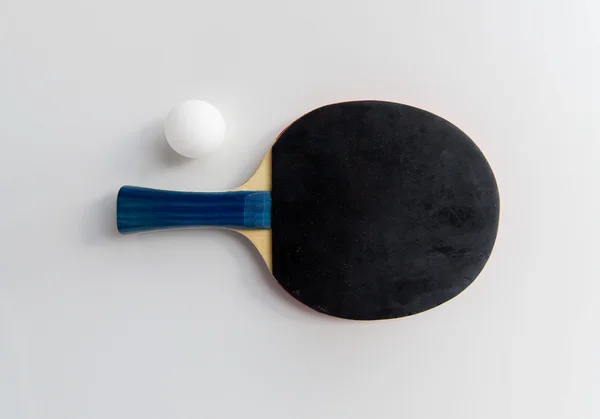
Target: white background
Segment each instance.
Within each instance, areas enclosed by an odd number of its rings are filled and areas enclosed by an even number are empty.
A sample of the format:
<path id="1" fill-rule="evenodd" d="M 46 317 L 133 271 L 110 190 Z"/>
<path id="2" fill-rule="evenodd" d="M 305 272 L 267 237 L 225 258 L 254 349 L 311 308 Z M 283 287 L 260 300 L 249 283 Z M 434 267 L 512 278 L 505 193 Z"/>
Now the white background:
<path id="1" fill-rule="evenodd" d="M 596 0 L 410 1 L 144 0 L 0 0 L 0 415 L 1 419 L 358 418 L 600 418 L 599 188 L 600 174 L 600 5 Z M 501 194 L 501 223 L 497 244 L 487 267 L 470 288 L 448 304 L 414 317 L 380 322 L 351 322 L 314 314 L 281 291 L 251 246 L 233 232 L 188 230 L 124 237 L 116 234 L 114 223 L 115 195 L 122 184 L 193 190 L 220 190 L 236 186 L 252 174 L 279 130 L 308 110 L 327 103 L 353 99 L 385 99 L 414 105 L 441 115 L 465 130 L 485 152 L 496 174 Z M 226 146 L 205 161 L 185 161 L 169 150 L 161 133 L 162 120 L 174 103 L 191 98 L 207 99 L 222 110 L 229 127 Z"/>

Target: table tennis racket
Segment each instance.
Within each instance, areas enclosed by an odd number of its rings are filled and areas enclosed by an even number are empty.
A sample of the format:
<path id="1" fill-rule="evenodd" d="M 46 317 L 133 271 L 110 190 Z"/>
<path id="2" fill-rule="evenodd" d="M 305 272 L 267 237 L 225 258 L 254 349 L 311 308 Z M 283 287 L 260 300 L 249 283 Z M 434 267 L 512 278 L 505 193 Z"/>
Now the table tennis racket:
<path id="1" fill-rule="evenodd" d="M 447 121 L 429 112 L 402 104 L 378 101 L 356 101 L 323 106 L 301 117 L 282 132 L 253 178 L 237 190 L 219 193 L 176 192 L 126 186 L 119 190 L 117 202 L 117 227 L 122 234 L 183 227 L 212 226 L 234 229 L 245 235 L 255 244 L 275 278 L 293 297 L 319 312 L 348 319 L 371 320 L 407 316 L 438 306 L 462 292 L 480 273 L 489 257 L 495 241 L 499 218 L 499 195 L 493 172 L 481 151 L 467 135 Z"/>

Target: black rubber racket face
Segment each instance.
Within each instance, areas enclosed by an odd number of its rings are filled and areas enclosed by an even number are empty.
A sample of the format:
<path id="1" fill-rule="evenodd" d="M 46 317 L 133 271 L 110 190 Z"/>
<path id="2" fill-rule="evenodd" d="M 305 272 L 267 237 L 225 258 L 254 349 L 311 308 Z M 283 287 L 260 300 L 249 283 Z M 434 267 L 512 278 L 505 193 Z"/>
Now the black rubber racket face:
<path id="1" fill-rule="evenodd" d="M 283 132 L 273 148 L 272 199 L 273 269 L 274 277 L 291 295 L 317 311 L 343 318 L 368 320 L 400 317 L 422 312 L 445 302 L 463 291 L 479 274 L 489 257 L 496 237 L 499 217 L 499 195 L 492 170 L 478 147 L 459 129 L 444 119 L 423 110 L 391 102 L 363 101 L 334 104 L 317 109 L 299 119 Z"/>

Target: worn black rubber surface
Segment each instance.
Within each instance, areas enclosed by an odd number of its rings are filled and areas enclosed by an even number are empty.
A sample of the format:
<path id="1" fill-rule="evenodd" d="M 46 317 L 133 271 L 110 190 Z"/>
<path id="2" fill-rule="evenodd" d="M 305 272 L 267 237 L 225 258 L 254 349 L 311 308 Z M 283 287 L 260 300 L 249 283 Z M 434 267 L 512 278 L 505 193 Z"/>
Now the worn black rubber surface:
<path id="1" fill-rule="evenodd" d="M 390 102 L 364 101 L 335 104 L 317 109 L 299 119 L 283 132 L 273 148 L 272 222 L 273 240 L 273 273 L 278 282 L 298 300 L 323 313 L 350 319 L 379 319 L 406 316 L 432 308 L 456 296 L 476 279 L 489 257 L 496 237 L 499 215 L 499 196 L 494 176 L 482 152 L 462 131 L 444 119 L 423 110 Z"/>

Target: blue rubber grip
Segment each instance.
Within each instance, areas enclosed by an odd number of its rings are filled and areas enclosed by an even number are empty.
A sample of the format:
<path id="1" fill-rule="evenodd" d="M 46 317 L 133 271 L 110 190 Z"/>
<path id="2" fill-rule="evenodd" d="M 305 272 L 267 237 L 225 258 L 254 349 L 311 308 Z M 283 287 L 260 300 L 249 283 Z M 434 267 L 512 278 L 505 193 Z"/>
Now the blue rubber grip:
<path id="1" fill-rule="evenodd" d="M 125 234 L 158 230 L 177 228 L 210 226 L 243 229 L 271 229 L 271 196 L 269 191 L 247 191 L 202 193 L 169 191 L 129 186 L 122 186 L 117 197 L 117 228 L 120 233 Z"/>

